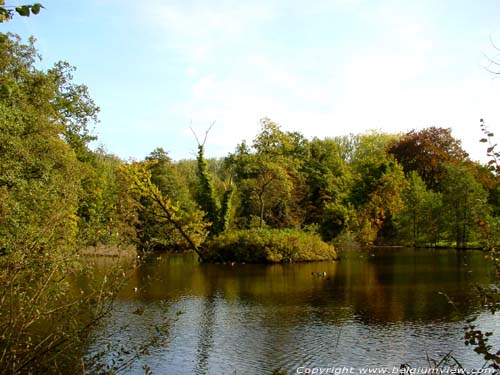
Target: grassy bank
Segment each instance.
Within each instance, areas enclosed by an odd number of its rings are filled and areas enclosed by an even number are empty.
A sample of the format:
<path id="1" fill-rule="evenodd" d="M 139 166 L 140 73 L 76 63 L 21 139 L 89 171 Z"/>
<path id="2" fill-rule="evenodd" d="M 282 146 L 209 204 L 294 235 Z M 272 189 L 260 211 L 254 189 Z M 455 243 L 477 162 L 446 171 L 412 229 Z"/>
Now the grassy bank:
<path id="1" fill-rule="evenodd" d="M 215 237 L 209 241 L 207 248 L 206 261 L 213 262 L 228 261 L 254 263 L 276 263 L 297 262 L 331 260 L 337 260 L 338 256 L 333 246 L 322 241 L 320 237 L 316 235 L 295 230 L 255 229 L 231 231 Z"/>

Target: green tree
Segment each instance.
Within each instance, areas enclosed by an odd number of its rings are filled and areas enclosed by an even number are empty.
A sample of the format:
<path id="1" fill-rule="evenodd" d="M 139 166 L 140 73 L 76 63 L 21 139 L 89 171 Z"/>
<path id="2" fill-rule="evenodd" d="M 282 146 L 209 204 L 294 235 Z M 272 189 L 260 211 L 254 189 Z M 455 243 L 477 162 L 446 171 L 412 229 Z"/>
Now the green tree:
<path id="1" fill-rule="evenodd" d="M 187 184 L 179 173 L 175 164 L 168 155 L 162 148 L 157 148 L 147 156 L 143 164 L 151 176 L 151 181 L 157 188 L 163 197 L 168 197 L 180 207 L 184 211 L 193 213 L 196 209 L 196 205 L 187 188 Z M 143 251 L 150 250 L 159 250 L 178 249 L 184 245 L 188 245 L 175 227 L 164 225 L 163 221 L 158 218 L 155 208 L 156 203 L 147 197 L 142 197 L 140 200 L 141 205 L 138 211 L 139 216 L 136 225 L 138 241 L 138 248 Z"/>
<path id="2" fill-rule="evenodd" d="M 78 227 L 78 210 L 83 177 L 85 173 L 83 164 L 77 157 L 76 149 L 65 135 L 69 134 L 84 137 L 88 122 L 85 113 L 75 114 L 71 111 L 90 105 L 84 96 L 74 97 L 71 107 L 62 101 L 72 83 L 61 79 L 61 67 L 43 71 L 36 68 L 38 55 L 32 39 L 26 44 L 22 44 L 19 37 L 8 35 L 0 43 L 0 274 L 2 288 L 0 295 L 0 373 L 43 373 L 60 365 L 59 358 L 65 356 L 77 361 L 85 334 L 84 326 L 99 316 L 102 299 L 91 292 L 76 296 L 71 293 L 70 279 L 78 276 L 83 265 L 77 262 L 75 243 Z M 74 318 L 78 311 L 85 311 L 89 320 L 77 322 Z M 92 298 L 97 304 L 88 304 Z"/>
<path id="3" fill-rule="evenodd" d="M 198 144 L 197 163 L 197 178 L 198 176 L 195 198 L 199 206 L 205 213 L 205 218 L 210 224 L 210 235 L 216 235 L 221 233 L 228 229 L 231 210 L 231 203 L 233 191 L 230 178 L 227 185 L 224 185 L 224 192 L 222 197 L 222 201 L 218 198 L 213 177 L 209 172 L 208 164 L 204 154 L 204 146 L 209 132 L 214 124 L 212 124 L 205 133 L 205 138 L 201 143 L 193 131 Z"/>
<path id="4" fill-rule="evenodd" d="M 341 144 L 335 139 L 326 139 L 322 140 L 315 138 L 307 145 L 308 154 L 305 159 L 300 172 L 305 192 L 302 197 L 300 204 L 305 213 L 303 223 L 305 225 L 317 224 L 324 240 L 331 240 L 342 232 L 346 227 L 349 220 L 349 209 L 347 201 L 352 181 L 352 177 L 350 168 L 343 156 Z"/>
<path id="5" fill-rule="evenodd" d="M 402 194 L 406 186 L 406 182 L 402 168 L 386 151 L 388 146 L 397 136 L 372 132 L 358 136 L 358 143 L 355 149 L 353 159 L 351 163 L 354 176 L 353 187 L 350 193 L 349 201 L 357 212 L 356 223 L 353 224 L 353 228 L 357 233 L 358 240 L 363 244 L 370 244 L 374 242 L 382 226 L 395 215 L 399 213 L 403 207 Z"/>
<path id="6" fill-rule="evenodd" d="M 226 163 L 233 174 L 237 187 L 239 204 L 237 215 L 240 220 L 240 226 L 245 227 L 251 226 L 251 217 L 257 218 L 257 226 L 269 225 L 273 227 L 292 227 L 299 226 L 302 221 L 302 210 L 299 203 L 302 192 L 302 182 L 299 173 L 304 158 L 307 152 L 306 147 L 307 141 L 298 133 L 283 132 L 279 125 L 268 119 L 262 119 L 261 124 L 261 130 L 254 140 L 251 148 L 244 143 L 238 146 L 235 152 L 226 159 Z"/>
<path id="7" fill-rule="evenodd" d="M 153 215 L 157 218 L 156 223 L 165 227 L 165 232 L 168 233 L 175 230 L 190 249 L 195 251 L 203 261 L 205 258 L 202 246 L 208 234 L 206 229 L 209 224 L 203 220 L 203 212 L 198 210 L 190 211 L 184 210 L 180 204 L 174 201 L 171 197 L 163 195 L 159 189 L 152 181 L 150 167 L 148 164 L 155 162 L 150 162 L 127 164 L 122 166 L 121 170 L 128 180 L 131 193 L 135 196 L 137 202 L 143 206 L 146 202 L 152 211 Z"/>
<path id="8" fill-rule="evenodd" d="M 468 243 L 472 240 L 478 240 L 478 236 L 480 232 L 480 223 L 485 222 L 486 218 L 489 213 L 489 208 L 487 204 L 487 193 L 478 181 L 477 183 L 471 170 L 466 166 L 449 165 L 446 169 L 446 175 L 442 183 L 444 216 L 448 225 L 449 240 L 454 241 L 457 248 L 466 248 Z"/>
<path id="9" fill-rule="evenodd" d="M 398 239 L 415 246 L 428 245 L 436 245 L 438 241 L 444 225 L 442 218 L 442 198 L 441 194 L 427 189 L 425 184 L 416 171 L 411 171 L 408 176 L 408 185 L 403 193 L 404 207 L 397 219 L 397 227 L 399 228 Z"/>
<path id="10" fill-rule="evenodd" d="M 135 204 L 127 192 L 127 188 L 122 177 L 119 172 L 120 167 L 123 163 L 118 157 L 107 153 L 103 148 L 99 148 L 94 152 L 87 151 L 87 161 L 81 165 L 84 171 L 79 194 L 78 218 L 79 244 L 92 246 L 103 245 L 126 245 L 136 242 L 136 235 L 135 226 L 137 222 L 137 214 Z"/>
<path id="11" fill-rule="evenodd" d="M 1 227 L 4 232 L 3 241 L 11 242 L 5 248 L 24 248 L 30 241 L 38 247 L 55 247 L 73 241 L 76 233 L 76 207 L 81 181 L 84 174 L 84 167 L 76 157 L 77 150 L 66 136 L 70 134 L 83 140 L 88 132 L 87 125 L 94 117 L 97 110 L 92 102 L 87 102 L 88 96 L 73 96 L 67 92 L 76 87 L 85 87 L 72 84 L 60 64 L 46 72 L 36 69 L 35 65 L 38 55 L 32 38 L 28 44 L 22 44 L 19 37 L 10 35 L 8 39 L 0 44 L 0 81 L 5 89 L 0 92 L 1 125 L 0 162 L 0 186 L 2 190 L 5 221 Z M 67 106 L 61 99 L 67 95 L 72 96 L 72 104 Z M 77 114 L 71 114 L 79 109 L 83 110 Z M 31 236 L 31 241 L 25 238 Z"/>

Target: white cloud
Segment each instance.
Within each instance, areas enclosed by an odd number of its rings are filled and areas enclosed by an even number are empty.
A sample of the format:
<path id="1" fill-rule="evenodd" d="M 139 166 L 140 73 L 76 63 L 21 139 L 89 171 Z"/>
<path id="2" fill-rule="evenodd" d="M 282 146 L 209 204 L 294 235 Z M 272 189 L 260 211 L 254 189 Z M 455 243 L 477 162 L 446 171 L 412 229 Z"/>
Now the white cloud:
<path id="1" fill-rule="evenodd" d="M 221 155 L 231 150 L 243 139 L 251 140 L 259 130 L 259 118 L 268 117 L 280 123 L 288 130 L 298 130 L 309 136 L 320 137 L 362 132 L 374 128 L 395 132 L 430 126 L 451 126 L 469 151 L 481 147 L 474 144 L 477 132 L 477 120 L 481 117 L 494 117 L 500 92 L 478 78 L 479 65 L 473 66 L 470 61 L 476 61 L 474 39 L 464 41 L 464 50 L 446 40 L 452 31 L 442 32 L 438 8 L 425 5 L 396 2 L 372 2 L 340 0 L 333 4 L 325 1 L 310 5 L 303 12 L 303 24 L 294 30 L 295 23 L 285 18 L 288 13 L 301 16 L 302 2 L 271 2 L 164 2 L 157 0 L 142 8 L 144 20 L 158 35 L 154 42 L 172 53 L 183 56 L 185 77 L 180 77 L 179 83 L 188 94 L 170 105 L 170 110 L 181 122 L 177 127 L 182 137 L 192 137 L 186 126 L 191 120 L 197 132 L 203 133 L 212 121 L 217 121 L 206 146 Z M 319 17 L 337 13 L 337 7 L 362 29 L 349 30 L 326 29 L 327 35 L 313 28 Z M 292 42 L 277 33 L 283 30 L 297 33 L 296 43 L 280 44 L 281 40 Z M 346 40 L 352 33 L 359 39 Z M 480 152 L 472 152 L 477 159 Z M 282 22 L 290 22 L 285 28 Z M 299 39 L 306 34 L 307 40 Z"/>

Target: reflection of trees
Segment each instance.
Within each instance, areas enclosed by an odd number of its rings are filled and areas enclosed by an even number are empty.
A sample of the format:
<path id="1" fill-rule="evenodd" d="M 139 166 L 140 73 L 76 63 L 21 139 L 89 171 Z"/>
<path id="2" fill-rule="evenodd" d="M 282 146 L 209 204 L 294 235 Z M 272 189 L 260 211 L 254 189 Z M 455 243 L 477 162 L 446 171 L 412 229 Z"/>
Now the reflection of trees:
<path id="1" fill-rule="evenodd" d="M 346 354 L 344 346 L 354 345 L 369 332 L 385 332 L 390 335 L 397 322 L 419 321 L 417 325 L 434 326 L 435 321 L 452 321 L 468 315 L 477 304 L 471 303 L 473 294 L 471 281 L 486 283 L 489 275 L 483 269 L 485 262 L 480 253 L 437 250 L 391 249 L 378 249 L 371 252 L 353 252 L 345 255 L 340 263 L 314 263 L 279 265 L 233 265 L 201 264 L 188 254 L 165 256 L 145 262 L 123 294 L 121 304 L 130 310 L 141 304 L 147 308 L 142 316 L 133 315 L 129 332 L 139 336 L 153 320 L 154 301 L 165 300 L 186 313 L 172 323 L 172 347 L 181 348 L 176 358 L 191 362 L 194 373 L 209 373 L 214 367 L 223 366 L 223 373 L 231 373 L 236 370 L 233 363 L 220 364 L 216 361 L 221 358 L 236 358 L 236 366 L 249 358 L 278 366 L 291 363 L 312 361 L 318 354 L 329 357 Z M 440 292 L 445 293 L 459 306 L 457 311 Z M 130 313 L 116 318 L 124 322 L 130 317 Z M 174 358 L 174 363 L 168 362 L 166 366 L 178 366 Z M 326 272 L 326 277 L 310 274 Z M 260 370 L 259 363 L 255 363 L 255 371 Z M 348 331 L 340 337 L 344 326 Z M 132 290 L 137 285 L 138 293 Z M 337 349 L 338 337 L 341 343 Z"/>
<path id="2" fill-rule="evenodd" d="M 406 320 L 418 320 L 427 321 L 456 319 L 467 315 L 475 305 L 470 303 L 474 296 L 470 289 L 471 281 L 487 282 L 488 275 L 483 268 L 484 261 L 479 253 L 449 251 L 445 250 L 379 249 L 368 252 L 353 252 L 345 255 L 341 263 L 324 262 L 281 265 L 243 265 L 199 264 L 194 256 L 183 254 L 163 256 L 161 260 L 153 259 L 138 270 L 133 286 L 139 286 L 139 293 L 135 295 L 131 288 L 127 288 L 125 298 L 133 296 L 148 300 L 173 299 L 188 295 L 211 298 L 217 295 L 229 303 L 247 303 L 265 306 L 280 306 L 285 313 L 288 309 L 287 322 L 292 325 L 316 318 L 329 323 L 338 323 L 354 315 L 365 322 L 394 322 Z M 459 308 L 457 312 L 442 293 L 449 295 Z M 273 322 L 283 318 L 271 314 L 262 318 Z M 326 272 L 326 277 L 312 276 L 319 272 Z M 296 314 L 298 308 L 309 312 L 306 314 Z"/>
<path id="3" fill-rule="evenodd" d="M 200 374 L 208 373 L 209 368 L 208 361 L 210 354 L 213 350 L 214 342 L 214 326 L 216 319 L 216 302 L 214 296 L 208 296 L 204 301 L 200 319 L 197 326 L 199 330 L 198 341 L 196 352 L 196 368 L 195 373 Z"/>
<path id="4" fill-rule="evenodd" d="M 373 256 L 369 255 L 364 260 L 365 253 L 345 260 L 346 265 L 337 276 L 347 282 L 342 289 L 347 303 L 351 303 L 358 318 L 367 324 L 415 320 L 430 321 L 441 320 L 450 321 L 463 318 L 469 314 L 476 304 L 470 303 L 476 298 L 470 287 L 471 277 L 484 281 L 486 276 L 462 271 L 466 266 L 479 273 L 482 269 L 480 263 L 480 253 L 469 256 L 455 251 L 437 250 L 430 254 L 430 250 L 398 250 L 398 256 L 391 255 L 392 249 L 376 249 Z M 448 296 L 454 301 L 455 306 L 450 304 Z"/>
<path id="5" fill-rule="evenodd" d="M 432 253 L 428 250 L 398 250 L 398 255 L 394 255 L 394 249 L 376 249 L 372 255 L 368 253 L 351 253 L 344 257 L 341 264 L 327 262 L 284 265 L 232 265 L 199 264 L 193 256 L 179 255 L 165 256 L 160 260 L 153 259 L 138 270 L 132 286 L 139 286 L 139 294 L 134 294 L 131 287 L 126 289 L 126 294 L 148 300 L 171 299 L 186 295 L 212 297 L 217 294 L 229 302 L 237 301 L 288 307 L 293 311 L 298 305 L 320 319 L 332 323 L 342 321 L 352 313 L 365 322 L 381 322 L 385 321 L 455 319 L 457 312 L 440 293 L 444 293 L 453 298 L 463 316 L 470 312 L 473 293 L 468 292 L 470 279 L 486 281 L 487 275 L 482 268 L 480 254 L 439 250 Z M 290 313 L 290 324 L 297 324 L 310 317 Z M 327 277 L 311 276 L 317 272 L 327 272 Z M 268 316 L 269 320 L 282 319 L 277 316 Z M 464 272 L 468 268 L 475 272 Z"/>

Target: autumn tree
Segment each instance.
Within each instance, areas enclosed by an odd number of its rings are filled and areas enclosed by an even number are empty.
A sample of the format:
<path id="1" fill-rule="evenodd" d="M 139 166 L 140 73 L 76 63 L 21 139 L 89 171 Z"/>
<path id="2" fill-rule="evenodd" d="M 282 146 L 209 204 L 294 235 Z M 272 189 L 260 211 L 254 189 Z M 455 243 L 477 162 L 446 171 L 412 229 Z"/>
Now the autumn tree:
<path id="1" fill-rule="evenodd" d="M 426 184 L 428 188 L 438 191 L 441 189 L 441 184 L 446 174 L 446 165 L 460 163 L 468 160 L 468 154 L 462 149 L 460 141 L 454 138 L 451 134 L 451 129 L 431 127 L 418 131 L 412 130 L 393 143 L 388 150 L 403 167 L 405 174 L 407 174 L 411 171 L 416 171 Z"/>

